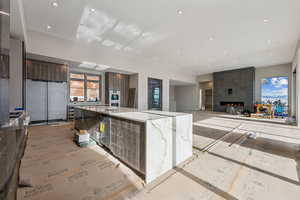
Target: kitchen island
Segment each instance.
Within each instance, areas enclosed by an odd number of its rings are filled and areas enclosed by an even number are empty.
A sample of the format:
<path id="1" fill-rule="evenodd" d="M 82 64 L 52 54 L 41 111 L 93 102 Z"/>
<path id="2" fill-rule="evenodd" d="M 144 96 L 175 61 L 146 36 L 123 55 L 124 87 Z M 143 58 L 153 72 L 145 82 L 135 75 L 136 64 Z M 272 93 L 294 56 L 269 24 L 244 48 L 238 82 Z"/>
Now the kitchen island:
<path id="1" fill-rule="evenodd" d="M 155 114 L 157 115 L 171 117 L 172 119 L 173 151 L 173 167 L 174 167 L 185 161 L 188 158 L 192 156 L 192 141 L 193 135 L 192 137 L 193 126 L 192 128 L 193 119 L 192 114 L 176 112 L 157 111 L 151 110 L 147 110 L 149 111 L 143 111 L 146 113 Z"/>
<path id="2" fill-rule="evenodd" d="M 155 113 L 145 112 L 139 112 L 138 110 L 129 108 L 114 108 L 106 106 L 81 106 L 79 107 L 75 107 L 75 127 L 78 131 L 83 129 L 88 131 L 93 139 L 99 144 L 104 146 L 115 156 L 130 167 L 137 171 L 144 179 L 146 183 L 149 183 L 175 166 L 179 163 L 179 159 L 174 161 L 174 156 L 175 152 L 179 152 L 181 147 L 176 142 L 176 136 L 174 133 L 174 117 Z M 183 149 L 192 149 L 191 138 L 188 138 L 190 142 L 181 144 L 191 146 Z M 192 154 L 184 154 L 188 157 L 180 159 L 182 161 L 188 159 Z M 177 146 L 178 150 L 174 151 Z"/>

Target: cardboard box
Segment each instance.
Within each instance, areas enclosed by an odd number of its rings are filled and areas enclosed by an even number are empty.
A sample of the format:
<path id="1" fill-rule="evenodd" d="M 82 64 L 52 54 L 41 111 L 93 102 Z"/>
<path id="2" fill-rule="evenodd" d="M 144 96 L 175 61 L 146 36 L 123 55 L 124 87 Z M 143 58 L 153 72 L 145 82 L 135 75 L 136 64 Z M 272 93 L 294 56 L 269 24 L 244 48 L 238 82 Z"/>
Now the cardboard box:
<path id="1" fill-rule="evenodd" d="M 82 143 L 87 142 L 88 143 L 90 139 L 90 134 L 88 133 L 85 134 L 77 133 L 76 132 L 74 140 L 78 143 Z"/>
<path id="2" fill-rule="evenodd" d="M 87 130 L 81 130 L 80 129 L 79 134 L 88 134 Z"/>

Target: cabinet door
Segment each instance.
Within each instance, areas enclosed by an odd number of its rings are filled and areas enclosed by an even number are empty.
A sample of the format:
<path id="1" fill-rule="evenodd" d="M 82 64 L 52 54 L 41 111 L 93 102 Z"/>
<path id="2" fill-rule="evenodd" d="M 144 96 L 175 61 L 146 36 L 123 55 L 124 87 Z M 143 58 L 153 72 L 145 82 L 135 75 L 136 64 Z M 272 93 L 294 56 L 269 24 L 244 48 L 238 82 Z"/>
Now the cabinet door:
<path id="1" fill-rule="evenodd" d="M 67 115 L 67 83 L 65 82 L 48 82 L 48 120 L 65 120 Z"/>
<path id="2" fill-rule="evenodd" d="M 31 119 L 31 121 L 46 121 L 47 119 L 47 82 L 37 81 L 27 80 L 26 83 L 27 90 L 26 93 L 26 107 L 28 112 Z"/>
<path id="3" fill-rule="evenodd" d="M 0 77 L 0 127 L 3 124 L 7 123 L 9 120 L 9 86 L 9 79 L 4 79 Z"/>

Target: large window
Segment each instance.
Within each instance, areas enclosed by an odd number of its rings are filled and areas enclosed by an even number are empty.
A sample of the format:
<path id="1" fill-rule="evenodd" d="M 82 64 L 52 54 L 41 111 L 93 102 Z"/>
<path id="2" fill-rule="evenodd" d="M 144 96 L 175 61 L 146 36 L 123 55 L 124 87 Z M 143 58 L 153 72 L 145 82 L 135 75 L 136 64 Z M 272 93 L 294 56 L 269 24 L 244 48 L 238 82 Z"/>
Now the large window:
<path id="1" fill-rule="evenodd" d="M 70 83 L 70 97 L 71 101 L 85 101 L 84 88 L 84 81 L 82 80 L 71 80 Z"/>
<path id="2" fill-rule="evenodd" d="M 99 101 L 99 76 L 92 76 L 88 75 L 87 78 L 87 101 Z"/>
<path id="3" fill-rule="evenodd" d="M 271 78 L 266 78 L 262 79 L 262 103 L 269 103 L 280 102 L 280 103 L 288 105 L 288 77 L 269 77 Z"/>
<path id="4" fill-rule="evenodd" d="M 101 79 L 100 76 L 96 75 L 92 75 L 75 73 L 71 73 L 70 76 L 70 99 L 72 102 L 81 101 L 91 101 L 95 102 L 100 100 L 100 83 Z"/>
<path id="5" fill-rule="evenodd" d="M 268 77 L 270 78 L 266 78 L 262 79 L 261 90 L 261 98 L 262 104 L 266 105 L 270 105 L 270 110 L 276 112 L 274 113 L 282 116 L 286 116 L 288 113 L 287 114 L 288 108 L 288 77 Z"/>

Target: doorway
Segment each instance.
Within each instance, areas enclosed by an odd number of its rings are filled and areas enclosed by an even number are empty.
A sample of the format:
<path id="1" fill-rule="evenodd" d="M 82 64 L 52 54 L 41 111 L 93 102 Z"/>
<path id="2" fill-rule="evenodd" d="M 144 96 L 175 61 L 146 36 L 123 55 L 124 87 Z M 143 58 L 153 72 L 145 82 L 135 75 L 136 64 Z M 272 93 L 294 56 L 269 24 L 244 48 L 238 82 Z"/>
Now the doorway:
<path id="1" fill-rule="evenodd" d="M 199 85 L 199 108 L 202 110 L 208 111 L 212 111 L 213 99 L 213 85 L 212 81 L 207 81 L 203 82 L 200 82 Z"/>
<path id="2" fill-rule="evenodd" d="M 162 110 L 162 80 L 158 79 L 148 78 L 148 109 L 151 110 Z"/>
<path id="3" fill-rule="evenodd" d="M 205 110 L 210 111 L 212 111 L 212 89 L 206 89 L 205 92 Z"/>

